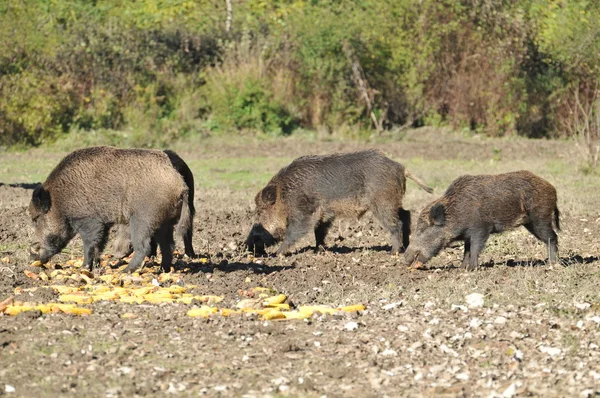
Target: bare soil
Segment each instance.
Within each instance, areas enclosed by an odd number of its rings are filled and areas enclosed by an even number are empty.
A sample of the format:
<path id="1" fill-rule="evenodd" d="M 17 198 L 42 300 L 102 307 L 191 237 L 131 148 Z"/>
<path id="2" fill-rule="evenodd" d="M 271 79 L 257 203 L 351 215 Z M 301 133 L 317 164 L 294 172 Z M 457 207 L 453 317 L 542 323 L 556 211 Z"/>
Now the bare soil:
<path id="1" fill-rule="evenodd" d="M 0 315 L 0 396 L 90 396 L 125 397 L 157 395 L 358 397 L 381 396 L 589 396 L 600 395 L 600 339 L 599 248 L 598 177 L 581 175 L 576 148 L 569 142 L 485 139 L 437 136 L 426 130 L 416 130 L 399 142 L 351 143 L 287 139 L 268 141 L 246 139 L 236 143 L 214 139 L 176 148 L 185 161 L 252 157 L 273 159 L 266 166 L 257 160 L 256 170 L 274 173 L 297 155 L 381 147 L 436 189 L 432 197 L 409 182 L 405 207 L 413 211 L 413 221 L 424 204 L 437 197 L 456 176 L 468 172 L 493 173 L 527 167 L 557 185 L 562 214 L 559 248 L 563 265 L 549 267 L 545 262 L 545 247 L 523 229 L 490 238 L 483 256 L 484 265 L 476 272 L 466 273 L 459 266 L 463 249 L 459 245 L 445 250 L 424 269 L 410 270 L 400 257 L 391 256 L 388 237 L 372 218 L 339 221 L 328 236 L 329 250 L 315 254 L 311 237 L 304 238 L 290 257 L 255 259 L 244 251 L 243 242 L 252 222 L 252 198 L 266 180 L 250 180 L 248 189 L 234 189 L 225 184 L 210 188 L 197 185 L 194 245 L 200 259 L 178 258 L 175 267 L 183 276 L 182 286 L 195 285 L 194 293 L 224 296 L 221 306 L 232 307 L 242 298 L 238 291 L 261 285 L 287 295 L 290 304 L 366 305 L 366 311 L 335 316 L 317 314 L 306 320 L 266 321 L 255 315 L 226 317 L 192 318 L 185 315 L 195 304 L 127 304 L 107 300 L 82 306 L 93 310 L 89 317 L 28 311 L 14 317 Z M 26 289 L 50 284 L 26 276 L 24 270 L 39 272 L 39 267 L 31 267 L 26 248 L 34 239 L 27 210 L 33 181 L 22 181 L 0 174 L 0 233 L 0 301 L 14 295 L 16 288 Z M 23 154 L 1 154 L 6 164 L 41 155 L 58 161 L 65 154 L 38 150 Z M 20 295 L 23 301 L 45 303 L 58 300 L 56 292 L 42 288 Z M 52 262 L 60 264 L 83 257 L 78 237 Z M 483 296 L 483 307 L 469 306 L 467 296 L 477 292 Z M 201 179 L 220 179 L 217 171 Z M 94 273 L 101 276 L 108 270 L 99 267 Z"/>

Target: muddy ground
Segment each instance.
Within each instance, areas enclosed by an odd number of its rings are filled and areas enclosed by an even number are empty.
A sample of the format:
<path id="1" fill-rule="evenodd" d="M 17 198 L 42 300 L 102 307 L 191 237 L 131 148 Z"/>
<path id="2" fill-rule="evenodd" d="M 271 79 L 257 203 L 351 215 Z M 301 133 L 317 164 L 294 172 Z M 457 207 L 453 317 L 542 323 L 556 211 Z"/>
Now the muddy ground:
<path id="1" fill-rule="evenodd" d="M 182 286 L 194 286 L 194 293 L 224 296 L 221 306 L 234 307 L 241 297 L 238 290 L 261 286 L 286 294 L 291 304 L 366 305 L 366 311 L 339 315 L 315 315 L 305 320 L 266 321 L 255 315 L 226 317 L 192 318 L 185 314 L 196 304 L 126 304 L 107 300 L 82 306 L 93 310 L 90 316 L 25 312 L 13 317 L 0 315 L 0 396 L 147 396 L 151 395 L 210 396 L 353 396 L 600 396 L 600 270 L 598 177 L 580 172 L 581 158 L 574 143 L 564 142 L 468 138 L 452 135 L 439 136 L 428 130 L 416 130 L 398 142 L 350 143 L 287 139 L 272 141 L 246 139 L 236 142 L 209 140 L 174 147 L 191 164 L 197 180 L 194 246 L 200 259 L 179 258 L 174 267 L 183 275 Z M 255 259 L 243 251 L 243 242 L 251 224 L 252 198 L 273 173 L 295 156 L 379 146 L 436 189 L 432 197 L 409 182 L 405 206 L 415 214 L 429 201 L 440 195 L 451 181 L 461 173 L 490 173 L 527 168 L 541 175 L 558 187 L 563 229 L 559 236 L 562 265 L 548 266 L 545 262 L 545 246 L 522 229 L 491 238 L 482 257 L 483 267 L 469 274 L 459 268 L 462 247 L 448 248 L 424 270 L 410 270 L 399 257 L 390 256 L 388 237 L 369 215 L 359 221 L 345 220 L 335 224 L 328 237 L 329 250 L 318 254 L 311 251 L 312 239 L 301 240 L 294 254 L 283 259 L 272 257 Z M 22 300 L 43 303 L 58 300 L 51 289 L 26 290 L 51 283 L 28 278 L 23 271 L 39 272 L 39 267 L 31 267 L 25 250 L 33 238 L 27 208 L 33 181 L 18 172 L 20 165 L 41 157 L 55 165 L 65 153 L 37 150 L 24 153 L 0 153 L 0 301 L 13 295 L 17 288 L 25 289 Z M 76 239 L 53 262 L 59 264 L 82 257 L 80 240 Z M 482 294 L 483 306 L 468 305 L 467 295 Z M 247 175 L 240 185 L 222 176 Z M 241 167 L 231 159 L 242 158 L 257 158 Z M 106 274 L 107 268 L 98 268 L 94 275 Z M 46 168 L 36 172 L 46 176 L 51 170 Z"/>

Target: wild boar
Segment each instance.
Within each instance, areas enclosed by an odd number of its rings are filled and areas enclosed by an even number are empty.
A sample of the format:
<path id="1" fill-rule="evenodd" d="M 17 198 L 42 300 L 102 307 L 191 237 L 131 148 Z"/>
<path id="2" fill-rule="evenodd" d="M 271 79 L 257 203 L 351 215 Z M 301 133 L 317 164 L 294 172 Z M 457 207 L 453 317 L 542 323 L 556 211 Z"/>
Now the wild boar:
<path id="1" fill-rule="evenodd" d="M 182 176 L 188 188 L 188 205 L 191 219 L 195 216 L 194 197 L 194 178 L 192 173 L 185 161 L 176 153 L 170 150 L 164 150 L 176 171 Z M 116 227 L 115 239 L 112 246 L 113 255 L 118 258 L 122 258 L 129 255 L 133 250 L 131 243 L 130 229 L 128 225 L 119 224 Z M 185 254 L 191 258 L 196 256 L 192 245 L 193 231 L 193 225 L 189 222 L 180 222 L 177 227 L 177 231 L 184 241 Z M 156 255 L 157 249 L 156 243 L 153 238 L 151 241 L 151 255 Z"/>
<path id="2" fill-rule="evenodd" d="M 129 224 L 135 254 L 126 270 L 131 272 L 137 269 L 150 252 L 150 241 L 153 237 L 162 251 L 162 270 L 169 270 L 172 261 L 173 239 L 173 228 L 178 223 L 191 225 L 192 221 L 189 205 L 189 191 L 181 174 L 177 172 L 167 154 L 163 151 L 138 149 L 119 149 L 111 147 L 93 147 L 75 151 L 65 157 L 51 173 L 45 182 L 34 190 L 29 210 L 39 242 L 32 245 L 30 249 L 32 256 L 44 263 L 61 251 L 77 233 L 81 236 L 84 248 L 84 265 L 91 269 L 105 246 L 109 228 L 114 224 Z"/>
<path id="3" fill-rule="evenodd" d="M 340 153 L 322 156 L 312 155 L 300 157 L 279 171 L 255 197 L 255 222 L 248 236 L 247 249 L 263 254 L 264 248 L 283 240 L 277 252 L 278 255 L 286 254 L 295 241 L 310 231 L 314 231 L 317 249 L 324 246 L 328 230 L 336 217 L 350 217 L 359 218 L 370 210 L 381 224 L 391 235 L 392 253 L 398 253 L 402 247 L 408 246 L 410 230 L 410 213 L 401 207 L 406 188 L 406 177 L 411 179 L 429 193 L 433 191 L 400 164 L 386 157 L 380 150 L 367 150 L 352 153 Z"/>
<path id="4" fill-rule="evenodd" d="M 428 261 L 453 241 L 464 241 L 464 255 L 462 263 L 467 270 L 474 270 L 478 265 L 478 258 L 490 234 L 499 233 L 522 226 L 547 245 L 550 264 L 555 263 L 558 249 L 558 238 L 554 229 L 560 230 L 556 190 L 550 183 L 528 171 L 518 171 L 497 175 L 464 175 L 453 181 L 443 196 L 426 206 L 420 214 L 412 241 L 405 253 L 405 260 L 417 268 Z"/>

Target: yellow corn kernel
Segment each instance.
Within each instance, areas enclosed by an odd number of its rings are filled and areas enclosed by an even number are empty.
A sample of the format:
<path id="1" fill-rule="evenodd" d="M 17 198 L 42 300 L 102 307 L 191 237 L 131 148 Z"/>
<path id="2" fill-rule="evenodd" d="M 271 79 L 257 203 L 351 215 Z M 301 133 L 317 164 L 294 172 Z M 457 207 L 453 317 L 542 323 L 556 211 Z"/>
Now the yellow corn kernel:
<path id="1" fill-rule="evenodd" d="M 267 306 L 277 304 L 282 304 L 287 299 L 286 295 L 282 294 L 280 294 L 275 296 L 266 298 L 263 302 L 264 305 Z"/>
<path id="2" fill-rule="evenodd" d="M 193 317 L 207 317 L 212 314 L 218 312 L 218 309 L 214 307 L 210 307 L 205 305 L 201 306 L 203 307 L 190 309 L 187 313 L 188 316 Z"/>
<path id="3" fill-rule="evenodd" d="M 365 310 L 365 306 L 361 304 L 357 305 L 353 305 L 340 307 L 337 308 L 338 310 L 348 312 L 363 311 Z"/>
<path id="4" fill-rule="evenodd" d="M 281 312 L 277 310 L 272 310 L 263 314 L 262 317 L 265 320 L 282 319 L 286 319 L 286 315 Z"/>
<path id="5" fill-rule="evenodd" d="M 89 296 L 84 294 L 78 294 L 74 293 L 72 294 L 63 294 L 59 296 L 59 301 L 64 302 L 74 302 L 80 304 L 88 304 L 93 302 L 93 298 Z"/>

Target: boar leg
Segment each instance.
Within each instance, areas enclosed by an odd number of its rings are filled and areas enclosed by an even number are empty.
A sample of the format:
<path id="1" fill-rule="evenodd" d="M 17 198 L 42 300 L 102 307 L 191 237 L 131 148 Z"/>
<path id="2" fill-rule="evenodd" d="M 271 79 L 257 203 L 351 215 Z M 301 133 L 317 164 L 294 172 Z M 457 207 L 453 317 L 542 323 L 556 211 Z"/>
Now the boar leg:
<path id="1" fill-rule="evenodd" d="M 401 224 L 402 236 L 403 248 L 403 252 L 408 247 L 410 242 L 411 226 L 411 212 L 400 207 L 399 212 L 399 219 Z"/>
<path id="2" fill-rule="evenodd" d="M 287 226 L 285 235 L 284 239 L 282 243 L 277 251 L 277 256 L 282 256 L 288 253 L 290 248 L 299 238 L 308 233 L 311 229 L 310 217 L 302 217 L 300 218 L 292 218 Z"/>
<path id="3" fill-rule="evenodd" d="M 164 272 L 170 272 L 170 268 L 172 264 L 173 256 L 174 245 L 173 230 L 173 225 L 167 223 L 162 225 L 153 238 L 157 241 L 160 248 L 162 257 L 161 266 Z"/>
<path id="4" fill-rule="evenodd" d="M 401 247 L 401 243 L 404 239 L 404 237 L 401 237 L 403 228 L 402 222 L 400 221 L 398 209 L 390 209 L 386 207 L 379 207 L 375 209 L 374 215 L 379 221 L 383 228 L 389 232 L 391 236 L 391 243 L 392 245 L 391 254 L 399 254 Z"/>
<path id="5" fill-rule="evenodd" d="M 466 238 L 464 242 L 464 254 L 462 264 L 463 268 L 467 269 L 469 267 L 470 259 L 470 254 L 471 246 L 470 239 Z"/>
<path id="6" fill-rule="evenodd" d="M 84 255 L 83 266 L 87 266 L 90 271 L 92 270 L 95 263 L 100 261 L 100 255 L 106 243 L 108 235 L 108 228 L 101 221 L 92 219 L 85 219 L 78 230 L 83 242 Z"/>
<path id="7" fill-rule="evenodd" d="M 325 239 L 329 229 L 332 225 L 332 221 L 320 221 L 317 225 L 314 231 L 316 243 L 315 250 L 320 250 L 320 248 L 324 248 L 325 246 Z"/>
<path id="8" fill-rule="evenodd" d="M 157 250 L 158 246 L 156 241 L 157 240 L 153 238 L 150 242 L 150 256 L 156 256 L 157 254 Z"/>
<path id="9" fill-rule="evenodd" d="M 467 246 L 469 249 L 469 256 L 468 262 L 466 265 L 466 271 L 472 271 L 478 268 L 478 261 L 479 255 L 483 249 L 488 238 L 490 234 L 484 233 L 481 233 L 473 235 L 469 238 L 469 245 L 466 244 L 467 240 L 465 240 L 465 257 L 467 254 Z"/>
<path id="10" fill-rule="evenodd" d="M 191 258 L 193 258 L 196 256 L 193 247 L 192 243 L 193 229 L 191 226 L 184 234 L 183 236 L 184 246 L 184 251 L 187 256 Z"/>
<path id="11" fill-rule="evenodd" d="M 551 223 L 533 222 L 524 225 L 528 231 L 532 233 L 537 239 L 541 241 L 547 245 L 548 255 L 548 262 L 552 265 L 556 263 L 556 259 L 558 250 L 558 239 L 557 235 L 554 230 Z"/>
<path id="12" fill-rule="evenodd" d="M 151 249 L 151 234 L 147 227 L 144 223 L 137 221 L 133 216 L 130 224 L 131 228 L 132 245 L 134 250 L 134 255 L 125 271 L 126 272 L 133 272 L 138 269 L 144 260 L 150 253 Z"/>

